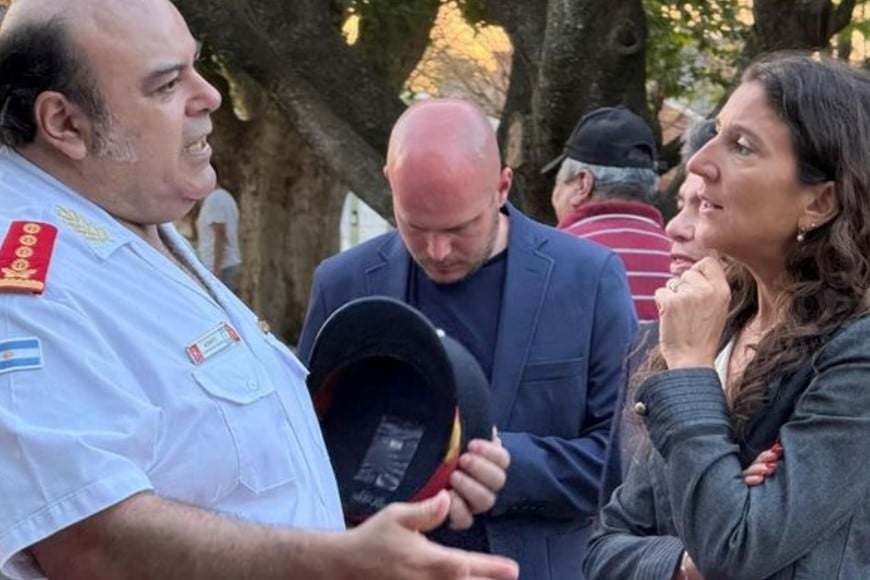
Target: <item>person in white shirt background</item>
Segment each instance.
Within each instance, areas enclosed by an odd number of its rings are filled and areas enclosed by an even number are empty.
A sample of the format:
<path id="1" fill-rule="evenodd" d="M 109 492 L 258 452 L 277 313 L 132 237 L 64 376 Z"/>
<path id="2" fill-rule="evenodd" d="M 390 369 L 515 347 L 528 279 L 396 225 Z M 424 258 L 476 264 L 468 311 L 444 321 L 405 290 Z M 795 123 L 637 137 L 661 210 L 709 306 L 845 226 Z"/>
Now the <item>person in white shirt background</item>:
<path id="1" fill-rule="evenodd" d="M 238 236 L 239 214 L 238 206 L 232 195 L 225 189 L 218 187 L 203 200 L 195 221 L 197 252 L 204 265 L 235 293 L 238 289 L 239 270 L 242 262 Z"/>

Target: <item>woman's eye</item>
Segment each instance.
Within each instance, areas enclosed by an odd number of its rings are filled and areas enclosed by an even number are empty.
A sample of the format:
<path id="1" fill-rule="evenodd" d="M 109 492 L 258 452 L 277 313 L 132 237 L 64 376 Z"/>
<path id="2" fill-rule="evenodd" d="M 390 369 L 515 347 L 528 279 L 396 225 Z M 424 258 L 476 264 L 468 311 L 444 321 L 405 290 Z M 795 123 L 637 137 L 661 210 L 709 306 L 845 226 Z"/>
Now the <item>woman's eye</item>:
<path id="1" fill-rule="evenodd" d="M 744 155 L 751 154 L 752 150 L 748 143 L 742 138 L 739 138 L 734 141 L 733 149 L 740 155 Z"/>

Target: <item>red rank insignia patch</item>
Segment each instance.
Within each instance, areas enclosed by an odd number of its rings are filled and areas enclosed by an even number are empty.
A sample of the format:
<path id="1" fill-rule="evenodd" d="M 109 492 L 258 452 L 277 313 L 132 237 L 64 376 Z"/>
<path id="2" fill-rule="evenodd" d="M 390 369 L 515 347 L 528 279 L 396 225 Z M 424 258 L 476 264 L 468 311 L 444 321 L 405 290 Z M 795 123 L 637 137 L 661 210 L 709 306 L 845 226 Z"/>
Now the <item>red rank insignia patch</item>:
<path id="1" fill-rule="evenodd" d="M 27 221 L 17 221 L 12 223 L 0 249 L 0 292 L 7 291 L 40 294 L 44 291 L 47 274 L 57 233 L 57 227 L 47 223 Z"/>

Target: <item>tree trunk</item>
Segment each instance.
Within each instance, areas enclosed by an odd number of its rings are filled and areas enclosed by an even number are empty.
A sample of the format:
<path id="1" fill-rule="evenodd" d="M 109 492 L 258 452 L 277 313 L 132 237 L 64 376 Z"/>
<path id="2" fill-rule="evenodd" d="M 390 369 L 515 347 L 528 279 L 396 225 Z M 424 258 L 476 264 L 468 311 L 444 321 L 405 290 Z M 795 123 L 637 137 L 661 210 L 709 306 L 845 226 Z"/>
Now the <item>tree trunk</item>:
<path id="1" fill-rule="evenodd" d="M 849 24 L 857 0 L 843 0 L 837 3 L 830 0 L 755 0 L 753 4 L 754 23 L 744 48 L 744 64 L 761 54 L 782 49 L 799 50 L 818 50 L 828 46 L 831 38 Z"/>
<path id="2" fill-rule="evenodd" d="M 212 138 L 215 154 L 214 161 L 221 185 L 235 194 L 240 204 L 240 242 L 243 260 L 241 276 L 240 295 L 262 319 L 268 321 L 273 332 L 292 345 L 299 338 L 314 269 L 323 257 L 339 250 L 339 221 L 347 189 L 316 155 L 273 102 L 264 97 L 259 98 L 251 121 L 240 121 L 233 112 L 229 96 L 225 96 L 224 104 L 214 117 L 215 131 Z"/>
<path id="3" fill-rule="evenodd" d="M 512 77 L 500 130 L 500 140 L 507 161 L 515 170 L 513 198 L 534 218 L 553 223 L 554 215 L 550 200 L 554 174 L 540 175 L 540 169 L 560 153 L 575 124 L 584 113 L 601 106 L 624 105 L 646 117 L 645 76 L 646 17 L 640 0 L 488 0 L 485 9 L 489 20 L 505 27 L 514 47 Z"/>

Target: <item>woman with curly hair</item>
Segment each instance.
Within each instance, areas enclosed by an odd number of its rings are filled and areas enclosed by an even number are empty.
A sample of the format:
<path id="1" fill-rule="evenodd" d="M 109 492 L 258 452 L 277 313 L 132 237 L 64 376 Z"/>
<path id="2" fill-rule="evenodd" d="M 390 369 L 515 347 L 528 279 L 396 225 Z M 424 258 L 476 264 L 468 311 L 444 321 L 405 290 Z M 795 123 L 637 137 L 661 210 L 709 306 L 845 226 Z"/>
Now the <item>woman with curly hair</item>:
<path id="1" fill-rule="evenodd" d="M 660 317 L 659 344 L 637 376 L 633 405 L 649 436 L 649 450 L 603 509 L 583 567 L 589 579 L 853 579 L 870 577 L 870 479 L 863 468 L 870 460 L 870 217 L 870 79 L 840 64 L 793 54 L 775 54 L 753 63 L 717 117 L 717 134 L 688 162 L 688 170 L 703 180 L 701 215 L 695 234 L 705 246 L 730 257 L 727 268 L 716 258 L 705 258 L 656 293 Z M 760 485 L 748 486 L 741 473 L 759 453 L 774 446 L 784 459 Z"/>

